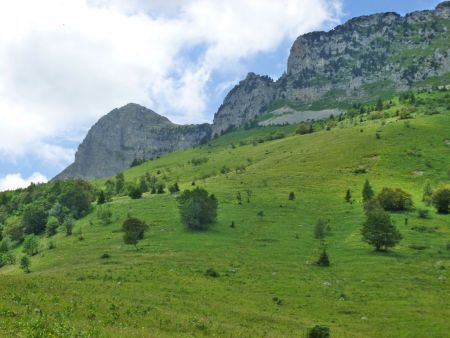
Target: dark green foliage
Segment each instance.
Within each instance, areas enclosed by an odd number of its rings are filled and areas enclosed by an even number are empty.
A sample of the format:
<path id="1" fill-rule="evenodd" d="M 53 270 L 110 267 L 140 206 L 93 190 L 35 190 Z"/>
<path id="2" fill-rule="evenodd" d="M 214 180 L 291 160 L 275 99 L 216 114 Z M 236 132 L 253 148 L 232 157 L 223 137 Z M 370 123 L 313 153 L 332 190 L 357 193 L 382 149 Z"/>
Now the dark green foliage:
<path id="1" fill-rule="evenodd" d="M 237 201 L 240 206 L 242 203 L 242 197 L 240 192 L 238 192 L 236 196 Z"/>
<path id="2" fill-rule="evenodd" d="M 81 180 L 70 180 L 64 182 L 64 188 L 60 196 L 60 202 L 63 207 L 67 208 L 71 212 L 72 216 L 78 219 L 86 215 L 90 211 L 91 207 L 91 203 L 94 201 L 93 188 L 89 182 Z"/>
<path id="3" fill-rule="evenodd" d="M 330 266 L 330 261 L 327 253 L 325 249 L 324 248 L 320 255 L 318 261 L 316 263 L 317 265 L 322 267 L 326 267 Z"/>
<path id="4" fill-rule="evenodd" d="M 295 198 L 295 193 L 294 192 L 290 192 L 289 197 L 288 197 L 290 201 L 291 201 L 295 200 L 296 196 Z"/>
<path id="5" fill-rule="evenodd" d="M 376 103 L 376 110 L 379 111 L 383 110 L 383 102 L 381 98 L 379 98 Z"/>
<path id="6" fill-rule="evenodd" d="M 426 205 L 430 206 L 432 202 L 432 198 L 433 192 L 430 181 L 428 180 L 427 180 L 424 185 L 423 188 L 423 195 L 422 200 Z"/>
<path id="7" fill-rule="evenodd" d="M 60 224 L 57 218 L 52 216 L 50 218 L 49 216 L 46 226 L 46 233 L 48 237 L 52 237 L 52 236 L 56 235 L 58 229 L 60 225 Z"/>
<path id="8" fill-rule="evenodd" d="M 307 338 L 330 338 L 330 330 L 328 327 L 320 325 L 317 325 L 312 328 L 308 330 Z"/>
<path id="9" fill-rule="evenodd" d="M 139 180 L 139 189 L 140 189 L 142 193 L 148 192 L 149 190 L 148 181 L 147 183 L 147 178 L 145 176 L 141 176 Z"/>
<path id="10" fill-rule="evenodd" d="M 380 204 L 386 211 L 403 211 L 411 209 L 413 206 L 412 196 L 408 193 L 399 188 L 393 189 L 385 187 L 379 194 L 378 197 Z"/>
<path id="11" fill-rule="evenodd" d="M 366 220 L 363 226 L 362 233 L 363 240 L 373 246 L 374 246 L 377 251 L 385 250 L 385 251 L 399 243 L 402 238 L 401 234 L 393 224 L 388 213 L 380 207 L 374 205 L 371 209 L 366 210 Z"/>
<path id="12" fill-rule="evenodd" d="M 14 265 L 16 262 L 16 256 L 11 252 L 3 252 L 5 253 L 0 252 L 0 268 L 7 265 Z"/>
<path id="13" fill-rule="evenodd" d="M 157 194 L 163 194 L 165 193 L 164 188 L 165 190 L 165 184 L 162 182 L 158 182 L 156 185 L 156 190 Z"/>
<path id="14" fill-rule="evenodd" d="M 350 203 L 352 200 L 351 192 L 350 189 L 348 189 L 345 196 L 345 201 L 348 203 Z"/>
<path id="15" fill-rule="evenodd" d="M 23 256 L 20 261 L 20 268 L 26 273 L 30 273 L 30 264 L 31 266 L 30 260 L 27 256 Z"/>
<path id="16" fill-rule="evenodd" d="M 124 174 L 122 173 L 118 173 L 116 176 L 115 190 L 116 194 L 120 194 L 123 192 L 125 185 L 125 181 Z"/>
<path id="17" fill-rule="evenodd" d="M 31 256 L 35 255 L 39 252 L 39 248 L 40 244 L 39 237 L 33 234 L 29 234 L 31 235 L 26 236 L 23 243 L 23 250 L 27 255 Z"/>
<path id="18" fill-rule="evenodd" d="M 198 187 L 193 190 L 186 190 L 177 198 L 182 222 L 191 230 L 206 230 L 216 221 L 218 202 L 214 195 L 208 195 L 208 192 L 204 189 Z"/>
<path id="19" fill-rule="evenodd" d="M 50 240 L 48 243 L 48 249 L 51 250 L 55 249 L 56 247 L 55 241 L 54 240 Z"/>
<path id="20" fill-rule="evenodd" d="M 102 225 L 107 225 L 111 224 L 112 220 L 112 212 L 110 208 L 106 206 L 102 207 L 100 207 L 97 211 L 97 217 Z"/>
<path id="21" fill-rule="evenodd" d="M 132 162 L 130 166 L 130 168 L 132 168 L 140 165 L 144 163 L 145 163 L 146 159 L 145 161 L 145 158 L 139 159 L 135 158 Z"/>
<path id="22" fill-rule="evenodd" d="M 139 187 L 133 186 L 130 190 L 128 195 L 129 195 L 130 198 L 135 199 L 140 199 L 142 196 L 142 192 Z"/>
<path id="23" fill-rule="evenodd" d="M 3 233 L 4 237 L 9 237 L 12 241 L 19 242 L 19 243 L 23 241 L 24 237 L 24 229 L 22 224 L 20 223 L 14 223 L 4 228 Z"/>
<path id="24" fill-rule="evenodd" d="M 432 202 L 433 206 L 437 209 L 438 213 L 445 214 L 449 214 L 450 210 L 450 186 L 439 189 L 433 193 L 432 198 Z"/>
<path id="25" fill-rule="evenodd" d="M 205 273 L 205 276 L 216 278 L 220 277 L 220 274 L 212 268 L 208 268 Z"/>
<path id="26" fill-rule="evenodd" d="M 231 228 L 235 228 L 235 223 L 233 220 L 230 225 Z"/>
<path id="27" fill-rule="evenodd" d="M 190 161 L 193 166 L 198 166 L 202 164 L 207 163 L 209 159 L 206 157 L 203 157 L 199 158 L 192 158 L 191 161 Z"/>
<path id="28" fill-rule="evenodd" d="M 97 204 L 100 205 L 104 204 L 106 203 L 106 199 L 105 194 L 103 190 L 100 190 L 100 192 L 97 200 Z"/>
<path id="29" fill-rule="evenodd" d="M 23 224 L 25 234 L 40 234 L 45 231 L 45 227 L 47 223 L 47 217 L 48 219 L 47 213 L 42 205 L 35 203 L 27 206 L 23 212 L 22 221 L 22 226 Z"/>
<path id="30" fill-rule="evenodd" d="M 115 196 L 116 190 L 116 186 L 115 182 L 112 179 L 108 179 L 105 183 L 105 196 L 107 201 L 111 201 L 111 200 L 114 194 Z"/>
<path id="31" fill-rule="evenodd" d="M 173 194 L 179 192 L 180 190 L 177 182 L 173 183 L 175 184 L 169 186 L 169 192 Z"/>
<path id="32" fill-rule="evenodd" d="M 366 179 L 366 180 L 364 184 L 362 194 L 364 204 L 371 200 L 374 196 L 374 192 L 369 180 Z"/>
<path id="33" fill-rule="evenodd" d="M 101 255 L 100 258 L 101 259 L 107 259 L 111 258 L 111 255 L 107 253 L 105 253 Z"/>
<path id="34" fill-rule="evenodd" d="M 417 210 L 418 214 L 418 217 L 422 219 L 426 219 L 429 218 L 429 210 L 425 209 L 419 209 Z"/>
<path id="35" fill-rule="evenodd" d="M 124 221 L 122 226 L 122 230 L 124 233 L 123 237 L 124 243 L 129 245 L 133 245 L 137 248 L 136 246 L 138 242 L 144 238 L 145 231 L 148 229 L 148 225 L 141 220 L 136 218 L 131 217 Z"/>
<path id="36" fill-rule="evenodd" d="M 316 223 L 314 229 L 314 237 L 317 239 L 323 239 L 326 235 L 326 221 L 321 218 L 319 218 Z"/>
<path id="37" fill-rule="evenodd" d="M 71 217 L 70 216 L 65 218 L 63 225 L 64 227 L 66 232 L 66 236 L 68 236 L 72 235 L 73 229 L 75 224 L 75 220 Z"/>
<path id="38" fill-rule="evenodd" d="M 314 131 L 313 124 L 304 122 L 300 123 L 296 131 L 297 134 L 303 135 L 311 133 L 315 132 Z"/>

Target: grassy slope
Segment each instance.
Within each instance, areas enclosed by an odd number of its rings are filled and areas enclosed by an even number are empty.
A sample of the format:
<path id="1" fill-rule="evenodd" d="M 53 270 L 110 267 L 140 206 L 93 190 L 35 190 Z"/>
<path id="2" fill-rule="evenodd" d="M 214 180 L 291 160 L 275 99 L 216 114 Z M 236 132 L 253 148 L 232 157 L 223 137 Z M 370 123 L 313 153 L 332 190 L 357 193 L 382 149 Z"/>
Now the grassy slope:
<path id="1" fill-rule="evenodd" d="M 243 139 L 251 139 L 278 129 L 268 128 L 234 132 L 212 142 L 210 146 L 176 152 L 129 170 L 125 174 L 127 180 L 136 179 L 147 171 L 153 174 L 159 169 L 169 182 L 179 181 L 182 189 L 191 188 L 192 180 L 217 195 L 220 204 L 218 222 L 211 232 L 190 233 L 181 226 L 174 196 L 145 194 L 143 199 L 135 201 L 123 196 L 110 203 L 114 213 L 114 223 L 107 226 L 99 225 L 95 212 L 78 223 L 75 233 L 81 228 L 85 238 L 56 236 L 57 249 L 44 251 L 32 259 L 32 273 L 26 276 L 15 266 L 2 269 L 0 277 L 0 336 L 19 334 L 26 336 L 38 332 L 54 332 L 56 336 L 68 335 L 93 336 L 259 336 L 301 336 L 308 327 L 320 323 L 328 325 L 334 337 L 445 337 L 449 330 L 449 252 L 445 248 L 449 238 L 450 217 L 433 214 L 430 220 L 418 220 L 415 213 L 392 215 L 405 239 L 389 254 L 374 253 L 360 238 L 360 228 L 364 218 L 361 208 L 360 191 L 364 180 L 369 177 L 377 191 L 384 186 L 401 187 L 412 193 L 417 207 L 424 207 L 420 201 L 422 184 L 429 178 L 435 186 L 449 181 L 450 147 L 445 141 L 450 139 L 450 111 L 437 115 L 416 117 L 409 128 L 393 117 L 383 126 L 380 121 L 370 121 L 354 126 L 347 122 L 341 127 L 304 136 L 294 135 L 264 144 L 230 147 Z M 127 213 L 145 219 L 151 227 L 139 250 L 122 245 L 120 226 Z M 331 268 L 318 268 L 313 263 L 318 258 L 320 245 L 313 237 L 313 225 L 318 217 L 328 218 L 333 232 L 326 240 L 332 264 Z M 247 167 L 244 173 L 219 174 L 223 164 L 233 169 L 242 163 Z M 439 228 L 433 233 L 420 233 L 410 229 L 416 225 Z M 357 202 L 351 206 L 343 201 L 346 189 L 351 189 Z M 200 166 L 188 164 L 190 158 L 207 156 L 210 161 Z M 206 277 L 203 272 L 211 266 L 221 274 L 219 278 Z M 354 175 L 351 170 L 361 165 L 370 169 L 367 175 Z M 237 205 L 235 195 L 239 190 L 243 195 L 244 205 Z M 428 246 L 425 250 L 410 249 L 411 244 Z M 251 203 L 246 202 L 246 189 L 252 189 Z M 295 191 L 296 201 L 288 201 L 289 191 Z M 110 253 L 111 259 L 99 259 L 102 253 Z M 291 135 L 293 126 L 281 129 Z M 283 300 L 281 305 L 273 301 L 274 296 Z M 229 228 L 231 221 L 236 222 L 236 229 Z M 374 138 L 378 130 L 381 140 Z M 256 216 L 263 209 L 264 217 Z"/>

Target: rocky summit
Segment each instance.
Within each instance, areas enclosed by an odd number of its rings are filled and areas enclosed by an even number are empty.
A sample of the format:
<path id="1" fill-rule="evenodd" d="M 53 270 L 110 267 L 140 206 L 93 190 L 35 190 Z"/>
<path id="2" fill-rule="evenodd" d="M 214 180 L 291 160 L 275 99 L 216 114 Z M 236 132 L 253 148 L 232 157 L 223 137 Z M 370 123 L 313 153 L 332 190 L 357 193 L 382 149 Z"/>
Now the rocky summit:
<path id="1" fill-rule="evenodd" d="M 111 176 L 129 167 L 135 161 L 149 160 L 177 149 L 188 148 L 206 141 L 210 138 L 210 124 L 194 125 L 178 125 L 173 123 L 168 119 L 142 106 L 131 103 L 119 109 L 115 109 L 98 121 L 90 130 L 75 155 L 75 162 L 62 172 L 54 179 L 79 178 L 98 178 Z"/>
<path id="2" fill-rule="evenodd" d="M 369 102 L 381 98 L 387 98 L 400 91 L 450 84 L 450 0 L 438 5 L 435 10 L 413 12 L 403 17 L 395 13 L 381 13 L 352 19 L 328 32 L 313 32 L 298 37 L 292 46 L 287 65 L 287 70 L 276 82 L 267 76 L 261 76 L 251 73 L 231 90 L 214 116 L 213 124 L 182 126 L 173 124 L 167 119 L 143 107 L 133 104 L 112 111 L 93 126 L 77 152 L 75 162 L 55 178 L 93 178 L 110 176 L 128 167 L 135 160 L 149 159 L 174 150 L 195 145 L 244 125 L 264 125 L 265 116 L 270 118 L 272 112 L 283 110 L 310 118 L 313 111 L 325 112 L 344 107 L 356 102 Z M 317 118 L 324 118 L 323 113 L 318 113 Z"/>

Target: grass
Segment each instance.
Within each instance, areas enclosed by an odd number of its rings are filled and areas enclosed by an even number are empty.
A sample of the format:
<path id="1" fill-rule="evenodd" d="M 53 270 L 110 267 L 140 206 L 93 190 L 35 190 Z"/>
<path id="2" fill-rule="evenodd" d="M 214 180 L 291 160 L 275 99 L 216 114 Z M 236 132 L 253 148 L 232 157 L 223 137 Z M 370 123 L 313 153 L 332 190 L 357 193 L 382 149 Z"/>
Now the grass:
<path id="1" fill-rule="evenodd" d="M 421 106 L 408 126 L 396 117 L 364 122 L 345 120 L 331 130 L 300 136 L 294 134 L 295 126 L 260 128 L 233 132 L 200 147 L 178 151 L 125 171 L 126 181 L 132 181 L 149 172 L 171 183 L 178 181 L 182 190 L 192 188 L 192 181 L 216 195 L 219 201 L 218 220 L 211 231 L 196 233 L 186 231 L 180 223 L 175 196 L 145 194 L 139 201 L 120 196 L 108 204 L 113 212 L 113 223 L 101 226 L 95 211 L 77 223 L 73 236 L 66 237 L 62 232 L 53 238 L 57 248 L 43 251 L 31 259 L 31 274 L 24 274 L 17 265 L 0 269 L 0 336 L 155 337 L 199 337 L 203 336 L 246 337 L 303 337 L 308 328 L 318 324 L 329 326 L 333 337 L 446 337 L 450 328 L 449 289 L 450 252 L 446 248 L 449 238 L 450 216 L 437 215 L 430 208 L 430 219 L 420 219 L 415 212 L 392 215 L 404 238 L 398 247 L 387 253 L 377 253 L 361 241 L 360 228 L 364 220 L 360 194 L 364 180 L 368 177 L 377 191 L 384 187 L 401 187 L 412 194 L 417 208 L 428 209 L 421 201 L 422 186 L 428 178 L 435 187 L 449 181 L 450 147 L 445 141 L 449 139 L 450 111 L 444 106 L 437 107 L 440 114 L 423 116 L 426 106 Z M 144 240 L 138 244 L 139 250 L 123 244 L 120 228 L 128 213 L 144 220 L 151 226 Z M 314 265 L 322 250 L 321 242 L 313 237 L 314 224 L 320 216 L 329 222 L 332 231 L 326 238 L 326 248 L 332 264 L 328 269 Z M 280 130 L 288 135 L 283 139 L 257 144 L 239 145 L 240 141 L 256 139 Z M 422 99 L 445 98 L 446 93 L 420 94 Z M 207 162 L 197 166 L 190 164 L 190 159 L 208 157 Z M 355 203 L 349 204 L 344 201 L 346 190 L 351 190 Z M 368 169 L 368 174 L 356 175 L 352 172 L 361 165 Z M 236 193 L 241 191 L 243 204 L 237 205 Z M 225 165 L 233 170 L 221 175 L 220 170 Z M 288 201 L 290 191 L 295 192 L 296 200 Z M 432 228 L 436 231 L 416 231 L 421 227 Z M 244 165 L 245 171 L 235 172 L 234 168 Z M 85 239 L 80 241 L 77 234 L 81 230 Z M 250 204 L 247 201 L 247 190 L 251 190 Z M 93 182 L 101 187 L 104 179 Z M 207 270 L 217 272 L 213 278 Z"/>

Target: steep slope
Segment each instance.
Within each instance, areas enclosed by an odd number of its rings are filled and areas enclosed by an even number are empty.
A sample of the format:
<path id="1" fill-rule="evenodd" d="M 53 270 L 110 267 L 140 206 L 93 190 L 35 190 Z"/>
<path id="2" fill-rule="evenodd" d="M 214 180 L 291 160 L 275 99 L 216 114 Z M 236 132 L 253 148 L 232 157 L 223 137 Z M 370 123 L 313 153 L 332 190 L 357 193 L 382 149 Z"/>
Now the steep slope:
<path id="1" fill-rule="evenodd" d="M 310 105 L 321 108 L 335 108 L 343 103 L 373 100 L 415 87 L 428 87 L 432 84 L 449 84 L 450 77 L 450 2 L 446 1 L 438 5 L 435 10 L 414 12 L 403 17 L 395 13 L 384 13 L 355 18 L 328 32 L 314 32 L 300 36 L 292 46 L 288 61 L 287 72 L 276 82 L 252 75 L 240 83 L 231 91 L 214 117 L 213 134 L 219 135 L 234 127 L 238 127 L 269 111 L 272 103 L 281 101 L 299 108 L 306 108 Z"/>
<path id="2" fill-rule="evenodd" d="M 136 104 L 129 104 L 119 109 L 115 109 L 101 119 L 91 128 L 82 144 L 80 145 L 75 157 L 75 162 L 54 179 L 77 178 L 95 178 L 111 176 L 129 167 L 134 160 L 152 159 L 171 151 L 199 144 L 210 138 L 210 128 L 209 124 L 197 125 L 187 125 L 183 126 L 174 124 L 167 119 L 146 108 Z"/>

